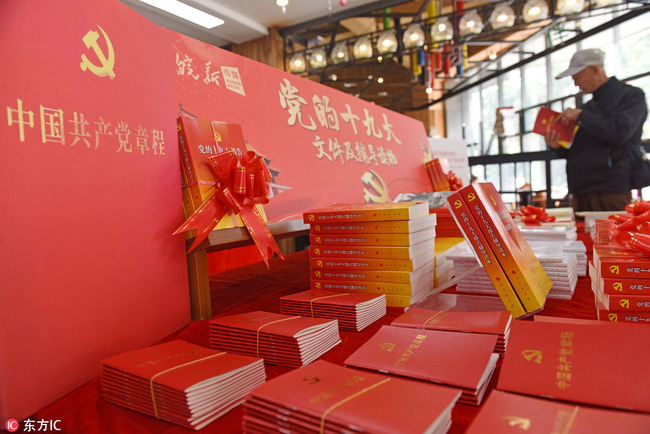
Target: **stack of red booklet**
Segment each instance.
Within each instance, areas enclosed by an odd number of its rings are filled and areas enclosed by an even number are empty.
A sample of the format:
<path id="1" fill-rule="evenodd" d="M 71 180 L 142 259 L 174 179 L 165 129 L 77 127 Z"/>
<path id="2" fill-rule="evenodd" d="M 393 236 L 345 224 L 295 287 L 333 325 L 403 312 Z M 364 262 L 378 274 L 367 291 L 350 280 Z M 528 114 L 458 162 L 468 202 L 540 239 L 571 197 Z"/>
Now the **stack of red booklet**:
<path id="1" fill-rule="evenodd" d="M 281 313 L 289 315 L 298 315 L 323 318 L 337 319 L 341 330 L 359 331 L 386 315 L 386 302 L 385 295 L 343 293 L 321 290 L 310 290 L 280 297 L 280 305 Z"/>
<path id="2" fill-rule="evenodd" d="M 244 432 L 310 432 L 331 433 L 335 432 L 414 433 L 446 433 L 451 425 L 451 412 L 461 392 L 450 388 L 393 378 L 343 367 L 324 361 L 319 361 L 279 376 L 252 391 L 244 403 Z"/>
<path id="3" fill-rule="evenodd" d="M 109 402 L 119 405 L 195 430 L 200 429 L 241 403 L 250 391 L 265 382 L 266 376 L 262 359 L 220 352 L 178 340 L 167 343 L 128 352 L 102 360 L 101 381 L 102 396 Z"/>
<path id="4" fill-rule="evenodd" d="M 508 311 L 490 311 L 476 312 L 442 311 L 413 307 L 395 319 L 390 325 L 394 326 L 421 329 L 462 332 L 494 335 L 497 337 L 494 352 L 503 356 L 507 347 L 512 317 Z"/>
<path id="5" fill-rule="evenodd" d="M 258 311 L 215 318 L 209 321 L 211 347 L 235 353 L 263 358 L 265 363 L 295 367 L 307 364 L 315 360 L 341 342 L 337 320 L 331 320 Z"/>
<path id="6" fill-rule="evenodd" d="M 309 210 L 303 214 L 304 222 L 310 224 L 310 252 L 311 288 L 350 293 L 385 294 L 387 306 L 406 307 L 422 299 L 433 290 L 435 259 L 435 235 L 436 215 L 430 215 L 427 201 L 392 203 L 338 204 L 325 208 Z"/>
<path id="7" fill-rule="evenodd" d="M 496 343 L 497 337 L 493 335 L 431 330 L 421 330 L 399 327 L 383 326 L 378 332 L 343 362 L 347 365 L 433 382 L 461 389 L 462 393 L 459 403 L 479 405 L 494 371 L 499 355 L 493 353 Z"/>
<path id="8" fill-rule="evenodd" d="M 490 394 L 479 412 L 466 432 L 467 434 L 516 433 L 536 434 L 561 433 L 581 434 L 604 433 L 650 433 L 650 415 L 592 407 L 573 405 L 557 401 L 530 397 L 494 390 Z"/>
<path id="9" fill-rule="evenodd" d="M 499 374 L 498 389 L 513 392 L 606 407 L 646 412 L 650 412 L 650 371 L 644 363 L 638 363 L 650 358 L 650 328 L 624 324 L 602 324 L 598 325 L 529 321 L 517 321 L 512 324 L 509 345 Z"/>
<path id="10" fill-rule="evenodd" d="M 594 245 L 593 254 L 593 267 L 590 263 L 590 276 L 598 310 L 598 318 L 602 320 L 620 322 L 629 322 L 641 324 L 650 324 L 650 257 L 619 247 Z"/>

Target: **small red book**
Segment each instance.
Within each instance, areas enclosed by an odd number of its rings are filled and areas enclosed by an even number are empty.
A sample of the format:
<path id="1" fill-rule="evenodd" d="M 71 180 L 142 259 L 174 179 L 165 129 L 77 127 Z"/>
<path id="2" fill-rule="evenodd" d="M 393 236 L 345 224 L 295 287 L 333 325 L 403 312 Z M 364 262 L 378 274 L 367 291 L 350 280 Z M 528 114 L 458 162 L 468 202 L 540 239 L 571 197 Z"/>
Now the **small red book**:
<path id="1" fill-rule="evenodd" d="M 559 122 L 554 122 L 554 121 L 560 113 L 554 111 L 546 107 L 541 107 L 535 122 L 532 132 L 545 136 L 549 130 L 557 131 L 559 135 L 560 146 L 567 147 L 572 142 L 575 134 L 576 126 L 576 122 L 573 122 L 566 126 Z"/>
<path id="2" fill-rule="evenodd" d="M 650 372 L 644 362 L 650 357 L 650 329 L 646 327 L 613 324 L 595 325 L 544 322 L 516 321 L 512 324 L 508 348 L 499 374 L 498 389 L 506 391 L 613 408 L 650 412 Z"/>
<path id="3" fill-rule="evenodd" d="M 454 311 L 439 311 L 413 307 L 391 322 L 392 326 L 423 329 L 488 334 L 497 336 L 495 351 L 500 354 L 505 354 L 512 318 L 511 312 L 505 311 L 466 312 Z"/>
<path id="4" fill-rule="evenodd" d="M 309 224 L 342 223 L 372 221 L 380 221 L 409 220 L 428 215 L 429 211 L 427 202 L 402 202 L 398 203 L 370 203 L 348 204 L 335 204 L 325 208 L 314 209 L 307 211 L 303 215 L 304 222 Z"/>
<path id="5" fill-rule="evenodd" d="M 494 390 L 490 394 L 467 430 L 466 434 L 518 433 L 536 434 L 561 433 L 582 434 L 605 433 L 650 433 L 650 415 L 637 413 L 574 405 L 556 401 L 531 397 Z"/>
<path id="6" fill-rule="evenodd" d="M 493 353 L 497 338 L 493 335 L 487 335 L 433 330 L 421 330 L 399 327 L 383 326 L 377 333 L 345 360 L 344 364 L 352 366 L 423 380 L 460 388 L 463 393 L 459 402 L 478 405 L 494 370 L 499 355 Z"/>
<path id="7" fill-rule="evenodd" d="M 457 390 L 445 387 L 400 379 L 343 367 L 320 360 L 272 379 L 254 390 L 247 396 L 245 404 L 244 432 L 363 432 L 386 433 L 411 432 L 446 432 L 451 424 L 451 412 L 460 394 Z"/>
<path id="8" fill-rule="evenodd" d="M 593 249 L 593 260 L 600 277 L 646 279 L 650 279 L 650 257 L 644 256 L 638 253 L 622 248 L 610 246 L 597 246 L 595 245 Z"/>

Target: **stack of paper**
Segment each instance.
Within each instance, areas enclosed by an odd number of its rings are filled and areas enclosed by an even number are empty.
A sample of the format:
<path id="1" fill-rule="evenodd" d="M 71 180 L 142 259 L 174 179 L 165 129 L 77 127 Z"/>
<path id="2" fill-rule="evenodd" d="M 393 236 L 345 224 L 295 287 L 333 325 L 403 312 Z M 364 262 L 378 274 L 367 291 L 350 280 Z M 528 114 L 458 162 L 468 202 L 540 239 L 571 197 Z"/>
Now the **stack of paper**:
<path id="1" fill-rule="evenodd" d="M 385 295 L 343 293 L 321 290 L 310 290 L 281 297 L 280 302 L 281 313 L 289 315 L 297 315 L 321 318 L 337 319 L 341 330 L 359 331 L 386 315 L 386 302 Z"/>
<path id="2" fill-rule="evenodd" d="M 559 249 L 561 249 L 563 253 L 572 253 L 576 255 L 577 261 L 577 275 L 583 277 L 587 275 L 587 261 L 588 261 L 585 244 L 581 241 L 559 241 L 549 240 L 545 241 L 541 240 L 537 240 L 533 241 L 529 241 L 529 244 L 535 253 L 555 252 Z"/>
<path id="3" fill-rule="evenodd" d="M 256 387 L 264 383 L 266 378 L 262 359 L 220 352 L 178 340 L 167 343 L 132 351 L 111 357 L 102 361 L 101 372 L 101 384 L 102 396 L 109 402 L 119 405 L 195 430 L 201 429 L 242 402 L 247 394 Z"/>
<path id="4" fill-rule="evenodd" d="M 299 316 L 293 316 L 260 311 L 215 318 L 209 322 L 211 347 L 235 353 L 263 358 L 265 363 L 289 366 L 302 366 L 315 360 L 341 342 L 338 327 L 337 321 Z"/>
<path id="5" fill-rule="evenodd" d="M 507 311 L 464 312 L 454 311 L 440 311 L 413 307 L 395 319 L 390 325 L 394 326 L 421 329 L 462 332 L 495 335 L 497 338 L 494 351 L 502 356 L 506 350 L 512 318 L 511 314 Z"/>
<path id="6" fill-rule="evenodd" d="M 536 398 L 494 390 L 490 394 L 470 426 L 466 433 L 471 434 L 496 433 L 518 433 L 537 434 L 560 433 L 586 434 L 597 433 L 645 433 L 650 432 L 650 415 L 592 407 L 573 405 L 552 400 Z"/>
<path id="7" fill-rule="evenodd" d="M 466 404 L 479 405 L 494 371 L 499 355 L 493 353 L 497 339 L 495 335 L 431 330 L 420 330 L 400 327 L 384 326 L 378 332 L 343 362 L 347 365 L 433 382 L 461 389 L 462 393 L 459 402 Z"/>
<path id="8" fill-rule="evenodd" d="M 553 284 L 547 295 L 548 298 L 561 299 L 571 299 L 575 291 L 578 276 L 577 271 L 577 258 L 575 253 L 562 251 L 559 247 L 552 251 L 547 249 L 539 253 L 535 252 L 537 259 Z M 453 260 L 455 273 L 460 276 L 471 269 L 476 270 L 457 282 L 456 291 L 464 293 L 473 293 L 497 295 L 497 292 L 492 281 L 484 268 L 476 268 L 477 262 L 467 242 L 456 246 L 447 253 L 447 258 Z M 535 251 L 534 246 L 530 246 Z"/>
<path id="9" fill-rule="evenodd" d="M 433 291 L 435 259 L 436 214 L 429 214 L 428 202 L 399 202 L 391 203 L 340 204 L 324 208 L 310 210 L 303 214 L 304 222 L 310 224 L 310 250 L 311 288 L 350 293 L 385 294 L 387 306 L 406 307 L 424 298 Z"/>
<path id="10" fill-rule="evenodd" d="M 521 232 L 529 242 L 538 240 L 547 241 L 553 240 L 562 241 L 575 241 L 577 238 L 577 230 L 575 226 L 557 225 L 544 225 L 539 226 L 535 225 L 525 225 L 518 225 Z"/>
<path id="11" fill-rule="evenodd" d="M 243 427 L 245 433 L 278 432 L 318 432 L 323 433 L 346 432 L 377 432 L 390 433 L 409 432 L 446 433 L 451 425 L 451 412 L 461 392 L 455 389 L 380 375 L 343 367 L 324 361 L 319 361 L 277 377 L 257 388 L 247 397 L 244 406 L 245 413 Z"/>

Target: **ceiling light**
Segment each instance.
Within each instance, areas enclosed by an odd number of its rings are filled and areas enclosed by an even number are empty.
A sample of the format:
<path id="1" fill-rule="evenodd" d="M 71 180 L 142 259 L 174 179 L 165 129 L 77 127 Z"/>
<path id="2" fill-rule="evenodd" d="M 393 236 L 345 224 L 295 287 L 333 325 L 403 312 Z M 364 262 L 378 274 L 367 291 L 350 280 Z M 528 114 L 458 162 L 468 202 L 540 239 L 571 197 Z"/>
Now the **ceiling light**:
<path id="1" fill-rule="evenodd" d="M 356 41 L 353 47 L 353 54 L 356 59 L 362 59 L 369 58 L 373 56 L 373 51 L 371 42 L 368 36 L 366 36 L 361 38 Z"/>
<path id="2" fill-rule="evenodd" d="M 432 87 L 427 87 L 425 90 L 425 91 L 427 94 L 431 94 L 433 91 Z"/>
<path id="3" fill-rule="evenodd" d="M 476 10 L 471 10 L 461 18 L 459 25 L 461 35 L 466 36 L 480 33 L 483 28 L 483 22 L 480 16 Z"/>
<path id="4" fill-rule="evenodd" d="M 317 69 L 324 68 L 327 64 L 326 51 L 322 48 L 316 48 L 312 53 L 309 58 L 310 64 L 313 69 Z"/>
<path id="5" fill-rule="evenodd" d="M 216 27 L 225 23 L 223 20 L 193 7 L 176 0 L 139 0 L 142 2 L 162 10 L 203 27 L 209 29 Z"/>
<path id="6" fill-rule="evenodd" d="M 453 28 L 447 17 L 443 17 L 437 20 L 431 28 L 431 37 L 433 41 L 438 42 L 449 40 L 453 39 Z"/>
<path id="7" fill-rule="evenodd" d="M 338 80 L 338 76 L 336 74 L 332 74 L 329 76 L 329 80 L 335 82 Z"/>
<path id="8" fill-rule="evenodd" d="M 558 0 L 556 4 L 556 13 L 559 15 L 568 15 L 581 12 L 584 7 L 584 0 Z"/>
<path id="9" fill-rule="evenodd" d="M 524 22 L 528 23 L 548 18 L 549 12 L 549 8 L 545 0 L 528 0 L 525 4 L 522 11 L 523 18 Z"/>
<path id="10" fill-rule="evenodd" d="M 378 63 L 381 63 L 383 59 L 383 58 L 382 56 L 378 56 L 377 59 Z"/>
<path id="11" fill-rule="evenodd" d="M 334 64 L 344 63 L 349 61 L 349 55 L 346 43 L 345 41 L 336 44 L 332 51 L 331 57 Z"/>
<path id="12" fill-rule="evenodd" d="M 496 5 L 490 16 L 489 20 L 491 27 L 495 30 L 511 27 L 514 23 L 515 19 L 515 13 L 512 7 L 511 7 L 506 3 L 501 3 Z"/>
<path id="13" fill-rule="evenodd" d="M 382 54 L 393 53 L 397 50 L 398 43 L 394 29 L 383 31 L 380 35 L 377 42 L 377 48 L 378 52 Z"/>
<path id="14" fill-rule="evenodd" d="M 276 5 L 282 7 L 284 7 L 288 5 L 289 1 L 287 0 L 276 0 Z"/>
<path id="15" fill-rule="evenodd" d="M 380 83 L 380 84 L 384 82 L 384 81 L 383 77 L 378 77 L 377 82 Z"/>
<path id="16" fill-rule="evenodd" d="M 290 62 L 290 71 L 293 73 L 301 73 L 305 71 L 305 59 L 303 53 L 296 53 L 291 57 Z"/>
<path id="17" fill-rule="evenodd" d="M 414 23 L 409 25 L 405 31 L 403 37 L 403 43 L 406 48 L 414 48 L 423 46 L 425 41 L 425 37 L 424 32 L 419 24 Z"/>
<path id="18" fill-rule="evenodd" d="M 497 58 L 497 54 L 493 52 L 489 54 L 488 59 L 493 60 L 495 60 Z"/>

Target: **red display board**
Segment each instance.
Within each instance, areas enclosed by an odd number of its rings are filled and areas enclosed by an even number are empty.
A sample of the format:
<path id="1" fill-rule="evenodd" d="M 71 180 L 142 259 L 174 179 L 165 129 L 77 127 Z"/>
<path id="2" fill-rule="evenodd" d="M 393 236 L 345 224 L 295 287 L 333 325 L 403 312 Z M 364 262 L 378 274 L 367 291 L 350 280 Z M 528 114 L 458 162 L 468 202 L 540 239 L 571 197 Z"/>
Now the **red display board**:
<path id="1" fill-rule="evenodd" d="M 48 2 L 26 0 L 0 3 L 0 58 L 5 59 L 0 90 L 0 148 L 3 226 L 0 235 L 0 425 L 8 418 L 21 419 L 97 375 L 101 358 L 156 342 L 190 321 L 184 237 L 170 235 L 183 220 L 176 124 L 177 109 L 173 80 L 173 65 L 167 32 L 116 1 L 82 1 Z"/>
<path id="2" fill-rule="evenodd" d="M 176 64 L 175 75 L 177 98 L 183 113 L 213 120 L 240 124 L 249 146 L 265 157 L 272 174 L 272 188 L 274 195 L 264 208 L 269 221 L 280 221 L 300 218 L 304 210 L 327 206 L 333 203 L 390 202 L 398 193 L 431 191 L 424 163 L 429 144 L 423 124 L 416 120 L 333 89 L 170 31 Z"/>

